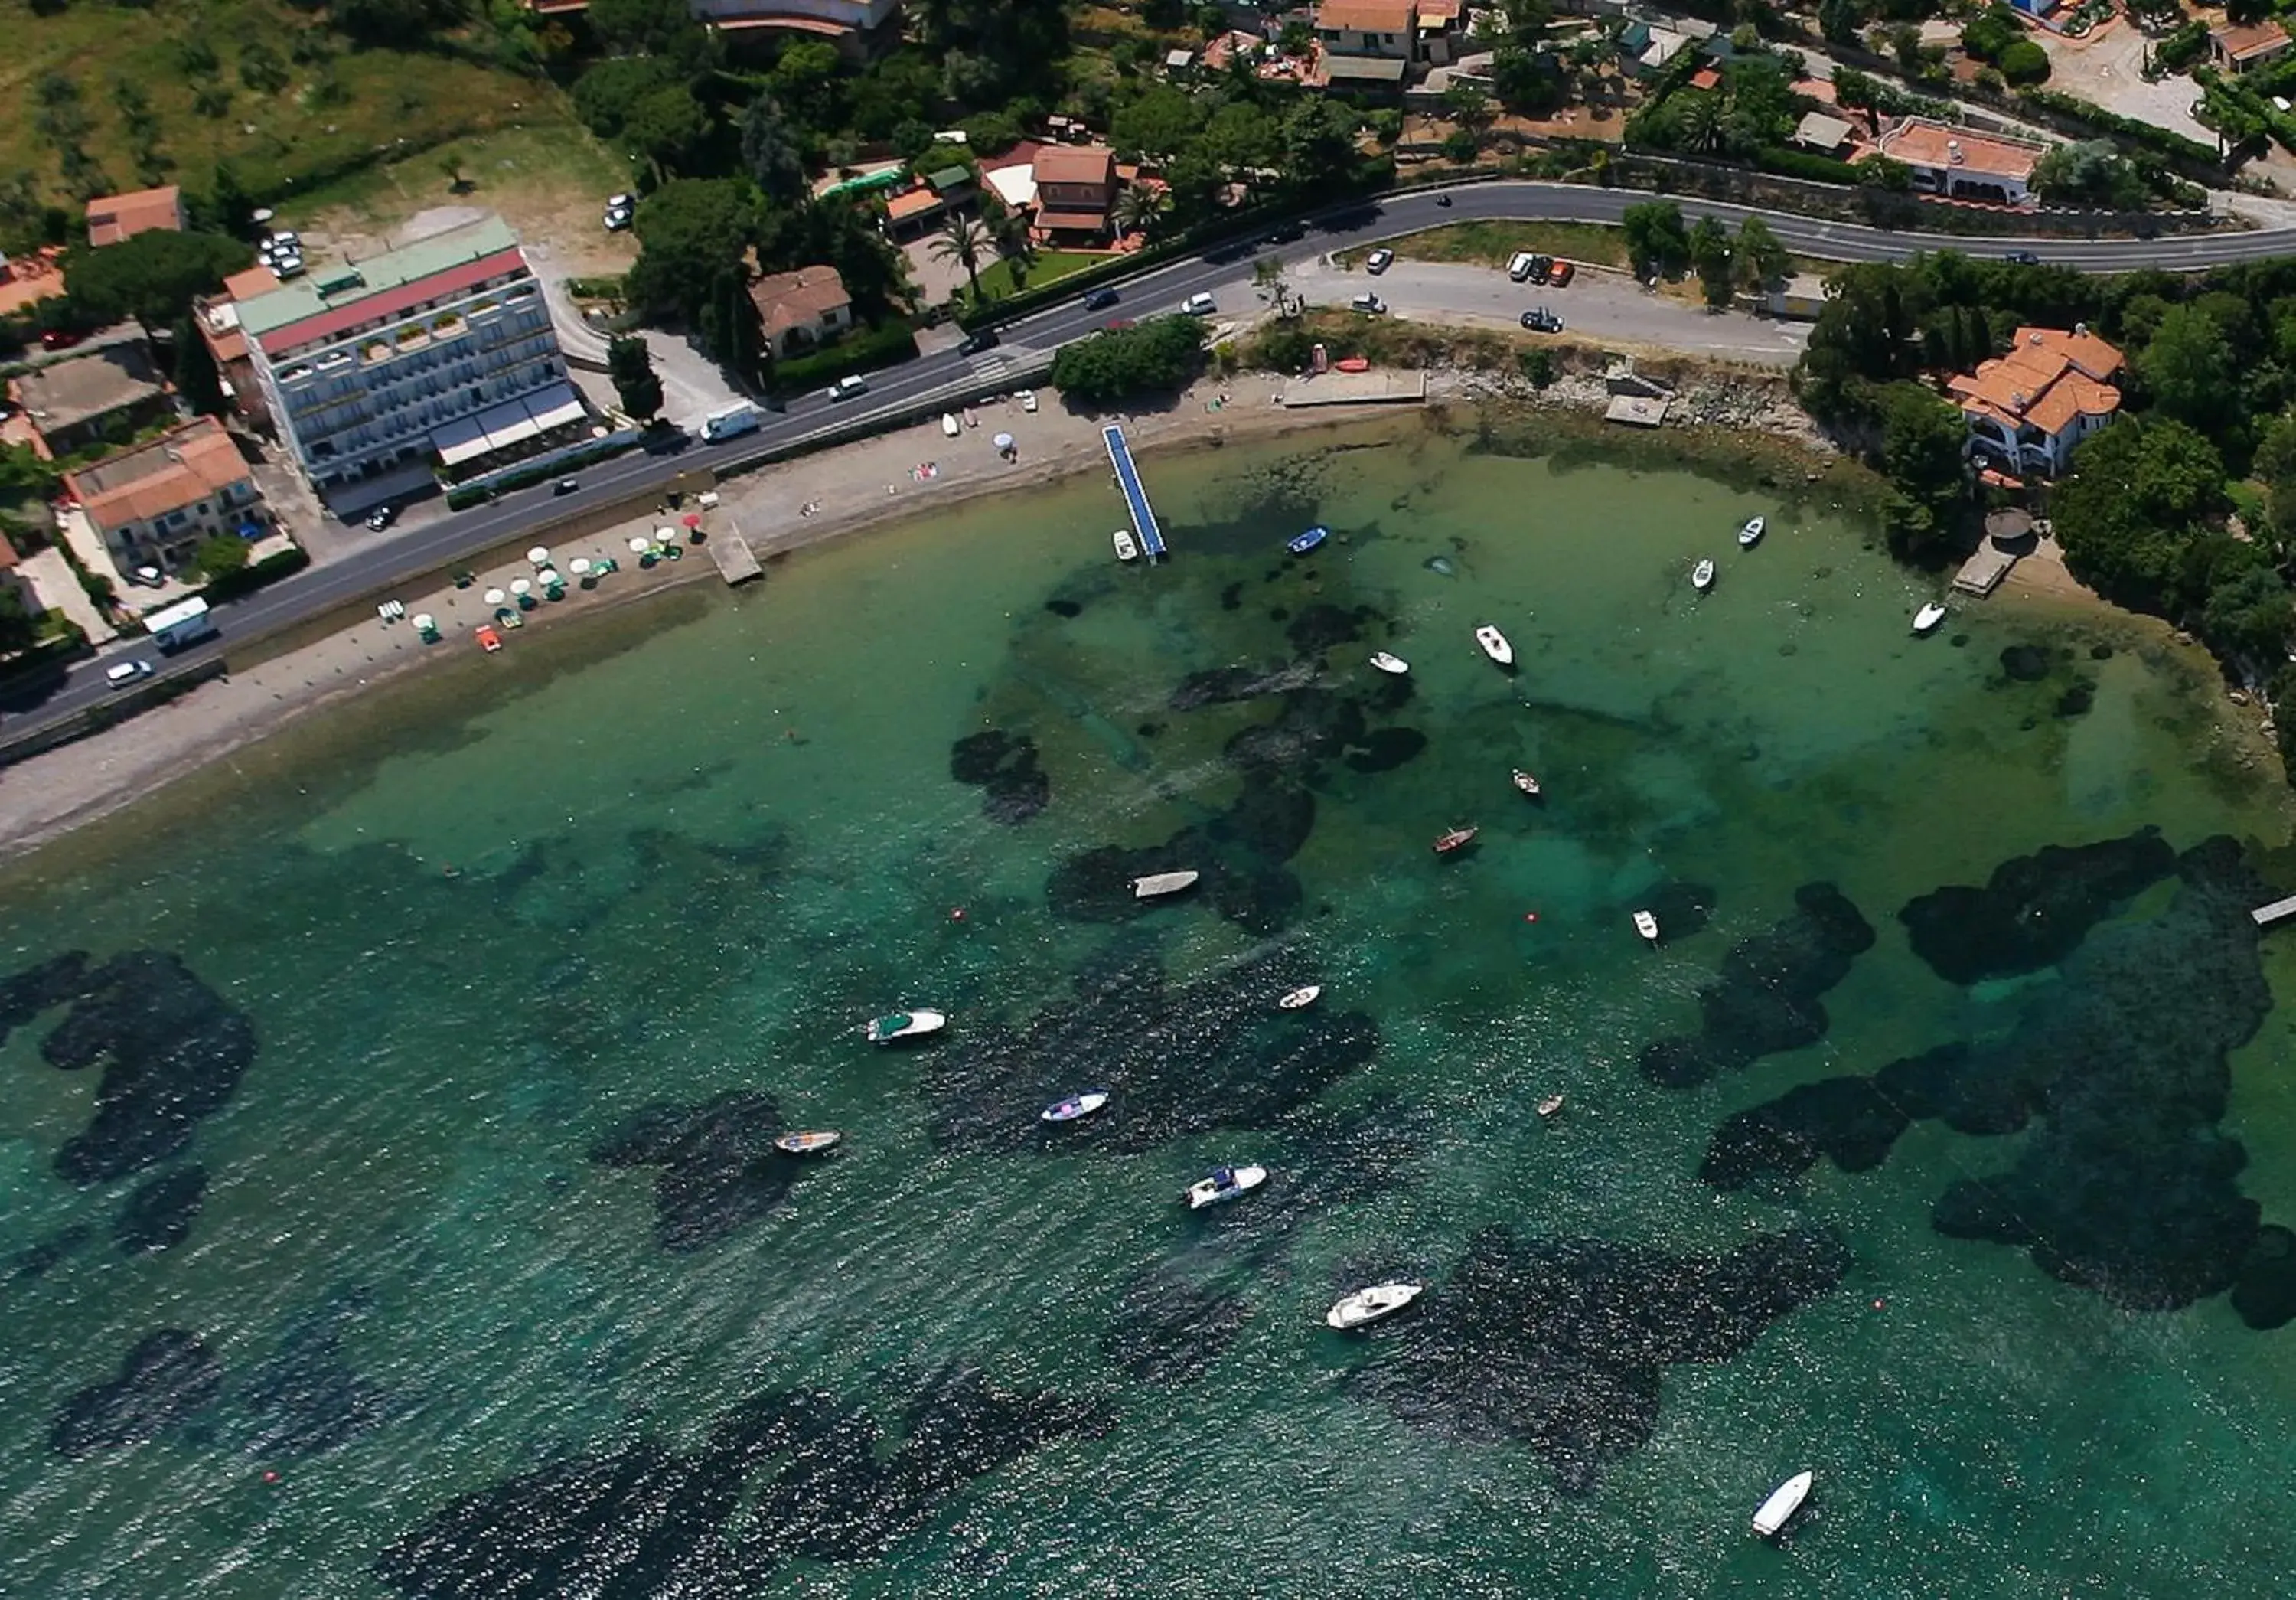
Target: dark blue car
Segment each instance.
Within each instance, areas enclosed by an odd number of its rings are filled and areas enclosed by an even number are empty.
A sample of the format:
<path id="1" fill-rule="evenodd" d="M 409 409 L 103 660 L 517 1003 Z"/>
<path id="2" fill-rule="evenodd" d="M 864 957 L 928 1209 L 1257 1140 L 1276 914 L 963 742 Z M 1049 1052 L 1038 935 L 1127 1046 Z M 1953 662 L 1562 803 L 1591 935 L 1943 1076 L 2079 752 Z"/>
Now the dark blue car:
<path id="1" fill-rule="evenodd" d="M 1118 291 L 1111 288 L 1102 288 L 1092 291 L 1086 296 L 1082 303 L 1086 309 L 1095 311 L 1104 309 L 1119 303 L 1119 297 Z"/>

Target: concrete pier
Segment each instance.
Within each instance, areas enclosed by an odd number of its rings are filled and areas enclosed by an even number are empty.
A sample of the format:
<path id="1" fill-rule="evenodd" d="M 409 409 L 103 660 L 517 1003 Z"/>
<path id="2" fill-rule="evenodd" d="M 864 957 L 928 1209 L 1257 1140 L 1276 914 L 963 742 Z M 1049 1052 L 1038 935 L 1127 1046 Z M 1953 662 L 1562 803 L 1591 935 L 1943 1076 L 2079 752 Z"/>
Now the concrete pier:
<path id="1" fill-rule="evenodd" d="M 736 586 L 762 577 L 762 568 L 756 555 L 732 520 L 728 517 L 724 527 L 712 534 L 709 541 L 710 551 L 726 582 L 730 586 Z"/>

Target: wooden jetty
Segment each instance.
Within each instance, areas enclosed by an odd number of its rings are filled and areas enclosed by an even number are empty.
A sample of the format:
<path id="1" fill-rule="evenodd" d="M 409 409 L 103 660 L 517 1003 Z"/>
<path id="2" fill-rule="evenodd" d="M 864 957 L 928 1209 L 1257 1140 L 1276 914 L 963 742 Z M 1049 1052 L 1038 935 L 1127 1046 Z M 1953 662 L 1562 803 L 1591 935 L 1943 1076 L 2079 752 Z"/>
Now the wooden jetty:
<path id="1" fill-rule="evenodd" d="M 2268 928 L 2296 915 L 2296 895 L 2292 895 L 2252 909 L 2251 915 L 2253 922 L 2260 928 Z"/>

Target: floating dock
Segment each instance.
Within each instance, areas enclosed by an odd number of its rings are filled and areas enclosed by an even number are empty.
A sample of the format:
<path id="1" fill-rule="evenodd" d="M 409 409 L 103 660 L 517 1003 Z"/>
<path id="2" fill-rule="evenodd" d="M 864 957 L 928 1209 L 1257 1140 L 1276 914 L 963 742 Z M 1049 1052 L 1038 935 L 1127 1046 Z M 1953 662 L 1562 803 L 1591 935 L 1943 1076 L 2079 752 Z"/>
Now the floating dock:
<path id="1" fill-rule="evenodd" d="M 1167 553 L 1166 545 L 1120 427 L 1111 424 L 1103 429 L 1103 439 L 1119 485 L 1127 501 L 1135 530 L 1143 552 L 1152 561 L 1163 558 Z"/>
<path id="2" fill-rule="evenodd" d="M 2268 928 L 2296 915 L 2296 896 L 2291 896 L 2253 909 L 2251 914 L 2253 922 L 2260 928 Z"/>
<path id="3" fill-rule="evenodd" d="M 709 548 L 724 579 L 730 586 L 736 586 L 762 577 L 762 569 L 751 547 L 729 517 L 725 527 L 718 530 L 709 540 Z"/>

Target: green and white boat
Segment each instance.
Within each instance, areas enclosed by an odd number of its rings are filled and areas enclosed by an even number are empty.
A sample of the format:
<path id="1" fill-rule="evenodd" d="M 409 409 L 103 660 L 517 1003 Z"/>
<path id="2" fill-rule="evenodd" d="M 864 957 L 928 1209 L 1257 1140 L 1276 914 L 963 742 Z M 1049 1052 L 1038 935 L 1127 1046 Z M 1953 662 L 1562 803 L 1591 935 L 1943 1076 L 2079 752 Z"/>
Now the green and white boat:
<path id="1" fill-rule="evenodd" d="M 865 1029 L 867 1038 L 873 1044 L 886 1045 L 937 1032 L 946 1026 L 947 1019 L 943 1013 L 925 1009 L 892 1013 L 874 1019 Z"/>

